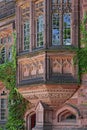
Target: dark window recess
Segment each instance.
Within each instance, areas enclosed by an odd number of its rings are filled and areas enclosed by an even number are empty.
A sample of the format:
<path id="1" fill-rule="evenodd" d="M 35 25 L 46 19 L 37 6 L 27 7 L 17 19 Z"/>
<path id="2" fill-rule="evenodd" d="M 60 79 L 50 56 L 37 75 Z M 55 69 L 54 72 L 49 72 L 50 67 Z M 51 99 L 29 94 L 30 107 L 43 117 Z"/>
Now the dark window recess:
<path id="1" fill-rule="evenodd" d="M 15 20 L 13 23 L 13 29 L 15 29 Z"/>

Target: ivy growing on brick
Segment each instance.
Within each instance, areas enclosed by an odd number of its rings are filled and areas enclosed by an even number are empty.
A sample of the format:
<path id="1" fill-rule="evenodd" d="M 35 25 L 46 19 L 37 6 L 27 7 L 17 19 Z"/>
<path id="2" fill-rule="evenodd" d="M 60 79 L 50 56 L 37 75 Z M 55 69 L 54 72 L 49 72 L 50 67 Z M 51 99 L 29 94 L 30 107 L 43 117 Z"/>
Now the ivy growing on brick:
<path id="1" fill-rule="evenodd" d="M 14 44 L 12 48 L 12 59 L 11 61 L 7 61 L 3 64 L 0 65 L 0 81 L 2 81 L 5 85 L 8 90 L 9 90 L 8 105 L 8 119 L 6 127 L 6 130 L 25 130 L 24 123 L 24 115 L 27 108 L 28 101 L 26 101 L 18 91 L 16 88 L 16 36 L 14 33 L 13 37 L 14 35 Z"/>
<path id="2" fill-rule="evenodd" d="M 83 19 L 81 23 L 80 30 L 80 46 L 77 50 L 77 56 L 75 57 L 75 61 L 77 61 L 79 69 L 79 72 L 78 70 L 79 74 L 79 79 L 81 82 L 81 75 L 85 73 L 87 73 L 87 25 L 86 27 L 87 23 L 87 15 L 85 14 Z"/>

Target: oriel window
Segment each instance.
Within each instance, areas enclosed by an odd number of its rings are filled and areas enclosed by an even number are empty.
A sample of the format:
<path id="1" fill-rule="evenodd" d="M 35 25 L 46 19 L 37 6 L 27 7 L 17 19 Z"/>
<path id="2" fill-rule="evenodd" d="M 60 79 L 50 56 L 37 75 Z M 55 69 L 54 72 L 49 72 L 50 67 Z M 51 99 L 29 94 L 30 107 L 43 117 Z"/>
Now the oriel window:
<path id="1" fill-rule="evenodd" d="M 71 0 L 52 0 L 52 45 L 71 45 L 71 13 L 72 11 L 71 6 L 72 8 Z"/>

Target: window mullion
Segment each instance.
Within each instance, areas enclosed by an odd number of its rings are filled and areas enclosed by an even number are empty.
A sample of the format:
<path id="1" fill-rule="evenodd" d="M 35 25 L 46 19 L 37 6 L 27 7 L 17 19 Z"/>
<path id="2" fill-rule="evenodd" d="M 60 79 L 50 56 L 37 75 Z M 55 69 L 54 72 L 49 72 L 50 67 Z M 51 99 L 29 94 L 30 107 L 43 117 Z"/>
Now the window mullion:
<path id="1" fill-rule="evenodd" d="M 61 6 L 60 19 L 60 45 L 63 45 L 63 0 L 61 2 Z"/>

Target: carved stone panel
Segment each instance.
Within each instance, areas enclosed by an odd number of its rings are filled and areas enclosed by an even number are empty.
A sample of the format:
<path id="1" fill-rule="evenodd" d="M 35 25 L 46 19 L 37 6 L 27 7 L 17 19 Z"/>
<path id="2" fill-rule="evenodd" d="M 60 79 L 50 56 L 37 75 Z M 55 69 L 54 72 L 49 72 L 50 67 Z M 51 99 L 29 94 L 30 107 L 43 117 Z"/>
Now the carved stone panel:
<path id="1" fill-rule="evenodd" d="M 20 71 L 17 73 L 20 73 L 19 77 L 20 81 L 19 82 L 21 81 L 30 79 L 43 77 L 44 73 L 44 59 L 42 58 L 43 59 L 39 58 L 25 58 L 21 60 L 18 62 L 18 69 L 19 67 L 18 71 Z"/>
<path id="2" fill-rule="evenodd" d="M 74 68 L 73 63 L 73 58 L 71 57 L 64 57 L 66 56 L 63 57 L 59 56 L 61 57 L 57 56 L 59 57 L 54 56 L 56 57 L 51 57 L 51 62 L 52 64 L 51 65 L 52 73 L 56 73 L 65 74 L 72 74 L 73 72 L 73 66 Z"/>
<path id="3" fill-rule="evenodd" d="M 52 60 L 52 72 L 55 73 L 61 73 L 62 71 L 62 65 L 61 67 L 62 63 L 62 59 L 58 58 L 52 58 L 51 62 Z"/>

